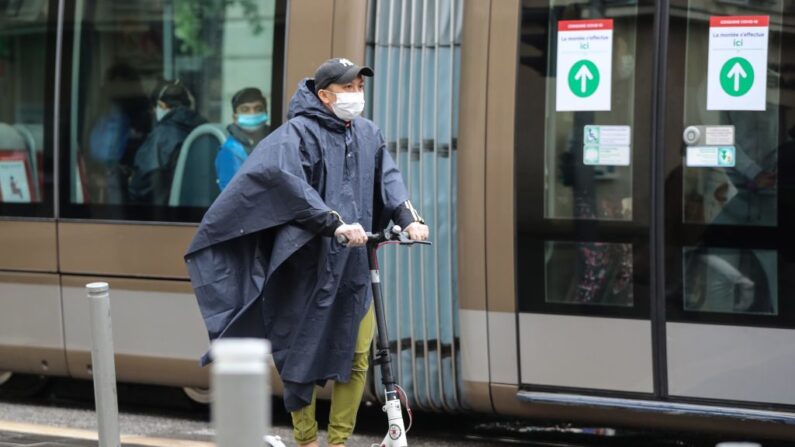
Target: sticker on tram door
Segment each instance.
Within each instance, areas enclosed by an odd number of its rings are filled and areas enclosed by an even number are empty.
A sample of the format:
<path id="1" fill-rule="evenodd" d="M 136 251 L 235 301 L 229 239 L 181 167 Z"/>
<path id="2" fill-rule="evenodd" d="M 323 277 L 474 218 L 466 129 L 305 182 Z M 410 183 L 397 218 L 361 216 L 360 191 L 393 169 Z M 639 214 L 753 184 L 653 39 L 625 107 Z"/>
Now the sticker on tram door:
<path id="1" fill-rule="evenodd" d="M 631 155 L 631 126 L 605 125 L 585 125 L 584 129 L 583 142 L 584 140 L 583 157 L 583 163 L 586 165 L 597 166 L 629 166 Z"/>
<path id="2" fill-rule="evenodd" d="M 594 20 L 567 20 L 558 22 L 556 89 L 556 111 L 611 111 L 612 47 L 613 19 L 596 19 Z"/>
<path id="3" fill-rule="evenodd" d="M 730 16 L 724 17 L 710 16 L 707 103 L 707 110 L 735 110 L 762 111 L 766 109 L 768 40 L 769 32 L 769 16 Z"/>
<path id="4" fill-rule="evenodd" d="M 714 167 L 733 168 L 736 164 L 736 151 L 734 146 L 688 146 L 686 154 L 686 165 L 689 167 Z"/>

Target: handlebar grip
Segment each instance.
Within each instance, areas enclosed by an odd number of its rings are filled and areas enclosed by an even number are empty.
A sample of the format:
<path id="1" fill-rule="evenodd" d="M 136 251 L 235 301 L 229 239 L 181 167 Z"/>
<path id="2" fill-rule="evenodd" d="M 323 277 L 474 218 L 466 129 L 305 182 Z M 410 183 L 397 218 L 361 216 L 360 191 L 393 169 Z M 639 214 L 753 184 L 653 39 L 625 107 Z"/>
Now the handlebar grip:
<path id="1" fill-rule="evenodd" d="M 340 234 L 336 236 L 336 238 L 337 242 L 343 245 L 347 245 L 348 243 L 348 239 L 344 234 Z M 367 232 L 365 233 L 368 238 L 368 240 L 373 238 L 377 236 L 373 234 L 374 233 Z"/>

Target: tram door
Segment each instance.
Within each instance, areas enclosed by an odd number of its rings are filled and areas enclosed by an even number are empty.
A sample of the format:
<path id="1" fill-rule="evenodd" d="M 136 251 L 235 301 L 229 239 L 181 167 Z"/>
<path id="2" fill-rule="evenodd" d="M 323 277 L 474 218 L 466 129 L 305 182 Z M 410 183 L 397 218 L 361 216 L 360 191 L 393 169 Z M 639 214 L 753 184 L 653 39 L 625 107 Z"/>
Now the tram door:
<path id="1" fill-rule="evenodd" d="M 795 405 L 795 352 L 794 249 L 789 233 L 795 229 L 795 67 L 795 4 L 788 1 L 690 1 L 673 2 L 671 7 L 665 148 L 665 249 L 667 385 L 670 396 Z"/>
<path id="2" fill-rule="evenodd" d="M 523 1 L 519 34 L 515 156 L 519 379 L 522 390 L 705 402 L 723 401 L 795 405 L 795 299 L 795 249 L 788 234 L 795 226 L 795 46 L 795 4 L 782 0 L 675 0 L 664 2 L 621 0 Z"/>
<path id="3" fill-rule="evenodd" d="M 526 1 L 522 2 L 517 86 L 516 133 L 517 300 L 519 337 L 519 382 L 525 390 L 650 395 L 655 392 L 649 264 L 652 138 L 652 79 L 655 38 L 653 1 Z"/>

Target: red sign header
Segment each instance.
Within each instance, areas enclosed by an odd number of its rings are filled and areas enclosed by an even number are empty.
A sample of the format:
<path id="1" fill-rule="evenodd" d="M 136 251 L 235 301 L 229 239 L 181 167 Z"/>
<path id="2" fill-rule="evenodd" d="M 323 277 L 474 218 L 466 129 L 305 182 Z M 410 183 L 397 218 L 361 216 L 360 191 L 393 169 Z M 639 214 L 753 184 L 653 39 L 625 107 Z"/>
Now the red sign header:
<path id="1" fill-rule="evenodd" d="M 613 19 L 595 19 L 593 20 L 564 20 L 558 22 L 558 31 L 585 31 L 608 30 L 613 30 Z"/>
<path id="2" fill-rule="evenodd" d="M 769 27 L 769 16 L 712 16 L 710 19 L 710 27 Z"/>

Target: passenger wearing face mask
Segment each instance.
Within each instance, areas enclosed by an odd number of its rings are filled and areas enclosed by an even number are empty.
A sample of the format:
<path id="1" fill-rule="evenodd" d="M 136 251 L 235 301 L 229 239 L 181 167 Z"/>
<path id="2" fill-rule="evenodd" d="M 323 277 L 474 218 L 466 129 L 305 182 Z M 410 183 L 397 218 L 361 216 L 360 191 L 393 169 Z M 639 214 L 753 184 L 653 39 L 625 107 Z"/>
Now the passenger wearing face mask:
<path id="1" fill-rule="evenodd" d="M 271 131 L 268 124 L 267 101 L 258 88 L 248 87 L 237 92 L 232 99 L 233 118 L 235 122 L 228 126 L 229 136 L 220 149 L 215 161 L 218 186 L 223 190 L 248 157 L 253 149 Z"/>
<path id="2" fill-rule="evenodd" d="M 153 92 L 152 98 L 156 123 L 153 129 L 135 155 L 133 172 L 129 185 L 129 197 L 132 202 L 156 205 L 167 205 L 169 197 L 173 174 L 182 144 L 193 129 L 207 121 L 193 110 L 193 99 L 188 89 L 178 80 L 161 82 Z"/>
<path id="3" fill-rule="evenodd" d="M 317 69 L 314 77 L 302 80 L 290 102 L 287 121 L 260 142 L 234 177 L 209 208 L 185 256 L 197 299 L 211 339 L 230 337 L 260 337 L 270 339 L 274 361 L 284 385 L 285 408 L 291 412 L 295 439 L 300 446 L 318 446 L 318 428 L 315 416 L 315 387 L 333 379 L 327 445 L 343 446 L 352 433 L 365 384 L 372 338 L 375 326 L 366 249 L 366 231 L 381 231 L 391 221 L 405 229 L 411 239 L 426 240 L 429 230 L 410 202 L 406 187 L 376 124 L 360 116 L 364 106 L 364 76 L 374 76 L 373 70 L 340 58 L 328 60 Z M 336 238 L 342 234 L 348 242 L 344 248 Z"/>

